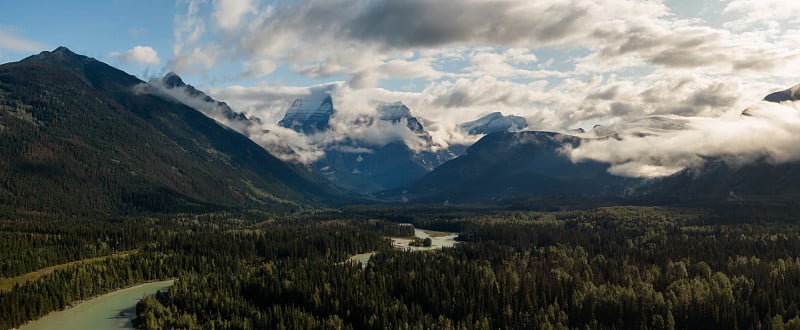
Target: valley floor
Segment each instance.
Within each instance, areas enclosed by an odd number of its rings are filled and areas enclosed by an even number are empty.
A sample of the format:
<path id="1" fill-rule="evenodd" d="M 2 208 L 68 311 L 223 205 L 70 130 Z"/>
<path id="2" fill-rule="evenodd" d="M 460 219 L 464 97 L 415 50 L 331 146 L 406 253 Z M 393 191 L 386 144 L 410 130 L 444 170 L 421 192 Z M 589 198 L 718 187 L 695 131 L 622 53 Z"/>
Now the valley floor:
<path id="1" fill-rule="evenodd" d="M 132 326 L 148 329 L 171 328 L 285 328 L 298 329 L 333 328 L 376 329 L 406 327 L 491 329 L 496 328 L 792 328 L 800 325 L 800 226 L 797 218 L 784 212 L 756 212 L 645 207 L 612 207 L 587 210 L 547 212 L 445 208 L 391 208 L 355 207 L 344 212 L 319 210 L 287 216 L 260 212 L 158 215 L 104 220 L 31 218 L 19 217 L 0 222 L 0 269 L 3 277 L 14 278 L 44 268 L 27 269 L 26 257 L 60 266 L 0 294 L 0 328 L 13 328 L 77 301 L 147 281 L 177 277 L 170 290 L 143 299 L 131 312 Z M 425 254 L 396 248 L 389 237 L 409 237 L 415 235 L 454 243 Z M 133 251 L 123 258 L 103 258 L 113 252 Z M 367 262 L 342 263 L 351 257 Z M 70 259 L 94 262 L 63 262 Z"/>

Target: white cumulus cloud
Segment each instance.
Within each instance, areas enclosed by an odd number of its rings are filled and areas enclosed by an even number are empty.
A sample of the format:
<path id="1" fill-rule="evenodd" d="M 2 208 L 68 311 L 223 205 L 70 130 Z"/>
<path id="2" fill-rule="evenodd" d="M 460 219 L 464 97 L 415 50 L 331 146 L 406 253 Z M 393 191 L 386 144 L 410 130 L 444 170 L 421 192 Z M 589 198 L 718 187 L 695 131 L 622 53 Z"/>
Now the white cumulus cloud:
<path id="1" fill-rule="evenodd" d="M 0 26 L 0 50 L 4 49 L 16 51 L 29 52 L 42 50 L 46 48 L 44 45 L 38 42 L 26 39 L 17 35 L 14 30 Z"/>
<path id="2" fill-rule="evenodd" d="M 214 6 L 213 16 L 217 24 L 224 29 L 229 30 L 236 28 L 242 23 L 243 16 L 254 11 L 254 8 L 251 0 L 215 0 L 213 4 Z"/>
<path id="3" fill-rule="evenodd" d="M 143 46 L 137 45 L 132 48 L 126 52 L 113 51 L 108 55 L 113 58 L 118 58 L 127 63 L 136 64 L 160 64 L 161 61 L 156 50 L 151 47 L 147 46 Z"/>

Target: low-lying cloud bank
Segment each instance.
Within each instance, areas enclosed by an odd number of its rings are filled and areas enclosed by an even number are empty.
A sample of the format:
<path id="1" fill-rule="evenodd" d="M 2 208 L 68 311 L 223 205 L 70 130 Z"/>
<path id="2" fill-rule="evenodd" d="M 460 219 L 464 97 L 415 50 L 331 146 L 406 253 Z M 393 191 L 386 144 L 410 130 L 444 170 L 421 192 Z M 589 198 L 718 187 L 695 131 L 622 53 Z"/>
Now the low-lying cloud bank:
<path id="1" fill-rule="evenodd" d="M 653 178 L 666 176 L 687 168 L 697 167 L 710 159 L 722 159 L 734 167 L 761 160 L 776 164 L 800 160 L 800 104 L 796 102 L 774 103 L 763 101 L 748 108 L 745 112 L 733 111 L 720 117 L 698 117 L 664 116 L 652 118 L 643 125 L 634 124 L 609 137 L 590 141 L 573 150 L 565 150 L 574 161 L 594 160 L 611 164 L 609 172 L 616 175 L 630 177 Z"/>

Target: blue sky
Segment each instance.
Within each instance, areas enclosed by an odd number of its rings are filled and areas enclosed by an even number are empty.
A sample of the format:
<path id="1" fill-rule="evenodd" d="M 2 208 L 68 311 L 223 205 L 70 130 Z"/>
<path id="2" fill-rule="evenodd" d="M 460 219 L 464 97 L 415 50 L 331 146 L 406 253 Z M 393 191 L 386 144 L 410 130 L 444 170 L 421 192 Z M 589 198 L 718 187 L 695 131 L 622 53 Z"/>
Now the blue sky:
<path id="1" fill-rule="evenodd" d="M 0 5 L 3 15 L 0 26 L 5 35 L 12 35 L 39 45 L 38 49 L 1 49 L 0 58 L 3 62 L 13 61 L 36 51 L 49 50 L 61 45 L 67 46 L 73 51 L 107 61 L 109 52 L 116 50 L 126 50 L 138 45 L 148 45 L 168 56 L 172 41 L 172 28 L 177 4 L 170 1 L 145 0 L 141 1 L 121 0 L 67 2 L 69 1 L 34 1 L 10 1 Z"/>
<path id="2" fill-rule="evenodd" d="M 277 122 L 293 99 L 317 91 L 332 92 L 338 112 L 364 112 L 372 100 L 401 101 L 425 121 L 435 140 L 444 145 L 463 139 L 453 127 L 493 111 L 524 116 L 533 129 L 563 131 L 600 125 L 618 130 L 660 130 L 665 118 L 687 120 L 734 117 L 768 93 L 800 83 L 800 0 L 660 0 L 644 1 L 622 0 L 313 0 L 41 1 L 5 1 L 0 7 L 0 61 L 7 62 L 63 45 L 76 52 L 99 59 L 148 81 L 173 70 L 181 75 L 185 81 L 230 104 L 236 110 L 258 116 L 269 123 Z"/>

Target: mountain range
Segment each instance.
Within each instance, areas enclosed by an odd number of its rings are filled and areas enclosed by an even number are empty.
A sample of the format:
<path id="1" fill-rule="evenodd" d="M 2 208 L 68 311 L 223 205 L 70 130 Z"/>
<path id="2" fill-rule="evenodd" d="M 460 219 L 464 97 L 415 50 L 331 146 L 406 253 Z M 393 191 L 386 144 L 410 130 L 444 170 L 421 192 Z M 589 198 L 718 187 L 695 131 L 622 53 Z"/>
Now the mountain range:
<path id="1" fill-rule="evenodd" d="M 317 91 L 293 101 L 277 125 L 294 130 L 299 134 L 307 136 L 325 135 L 344 136 L 331 143 L 330 139 L 320 139 L 323 143 L 315 147 L 323 149 L 324 155 L 310 164 L 312 169 L 343 189 L 362 194 L 372 193 L 409 184 L 421 178 L 443 163 L 463 153 L 469 146 L 456 144 L 443 148 L 437 147 L 421 122 L 403 102 L 388 102 L 372 101 L 371 105 L 375 112 L 371 114 L 362 114 L 352 121 L 344 123 L 348 132 L 337 132 L 331 125 L 331 119 L 337 114 L 332 96 L 326 91 Z M 224 102 L 218 101 L 192 86 L 185 83 L 177 74 L 171 72 L 161 78 L 154 79 L 139 88 L 145 92 L 176 100 L 194 108 L 225 125 L 247 136 L 252 134 L 252 129 L 260 127 L 262 123 L 260 118 L 234 111 Z M 495 132 L 509 132 L 518 131 L 527 127 L 527 121 L 522 117 L 495 112 L 470 122 L 464 123 L 459 127 L 469 135 L 483 135 Z M 369 127 L 397 132 L 395 138 L 388 141 L 371 141 L 367 139 L 352 138 L 349 133 Z M 283 146 L 263 145 L 269 150 L 278 150 L 282 153 L 294 153 Z"/>
<path id="2" fill-rule="evenodd" d="M 361 193 L 373 193 L 410 184 L 426 175 L 442 164 L 460 155 L 468 146 L 452 145 L 447 148 L 440 148 L 434 144 L 430 134 L 426 131 L 420 120 L 414 116 L 409 108 L 401 102 L 383 102 L 376 101 L 371 102 L 376 112 L 372 115 L 363 115 L 346 126 L 350 129 L 367 126 L 376 125 L 381 129 L 402 130 L 406 128 L 414 141 L 410 144 L 406 139 L 398 138 L 387 143 L 372 143 L 368 141 L 346 138 L 341 141 L 324 146 L 325 155 L 313 163 L 313 167 L 327 178 L 342 188 Z M 330 129 L 330 120 L 336 113 L 331 96 L 327 94 L 320 94 L 296 99 L 289 108 L 284 117 L 278 124 L 306 135 L 321 133 Z M 495 132 L 517 131 L 527 127 L 527 123 L 523 117 L 515 116 L 505 116 L 497 111 L 474 121 L 462 124 L 461 128 L 470 135 L 483 135 Z"/>
<path id="3" fill-rule="evenodd" d="M 521 117 L 493 113 L 460 126 L 467 134 L 485 135 L 476 143 L 460 150 L 436 148 L 422 121 L 402 102 L 373 102 L 374 111 L 344 123 L 345 128 L 334 127 L 331 120 L 338 114 L 331 94 L 311 95 L 294 101 L 278 124 L 304 135 L 335 133 L 337 129 L 362 130 L 367 128 L 399 132 L 396 139 L 383 141 L 347 136 L 325 146 L 324 155 L 308 167 L 280 160 L 245 136 L 251 129 L 260 127 L 261 119 L 237 111 L 186 83 L 174 73 L 146 82 L 101 62 L 60 47 L 16 62 L 0 65 L 0 211 L 21 212 L 107 213 L 160 212 L 244 208 L 297 210 L 305 206 L 330 206 L 356 202 L 492 204 L 507 204 L 561 196 L 615 199 L 626 198 L 651 204 L 676 203 L 681 204 L 762 202 L 791 203 L 800 193 L 793 183 L 800 181 L 800 163 L 773 164 L 766 160 L 736 167 L 720 159 L 709 159 L 703 166 L 684 170 L 663 179 L 646 181 L 609 175 L 608 164 L 591 161 L 573 163 L 565 152 L 588 141 L 617 138 L 614 134 L 590 139 L 567 133 L 526 131 L 528 123 Z M 765 101 L 776 102 L 796 101 L 800 90 L 797 86 L 765 96 Z"/>

